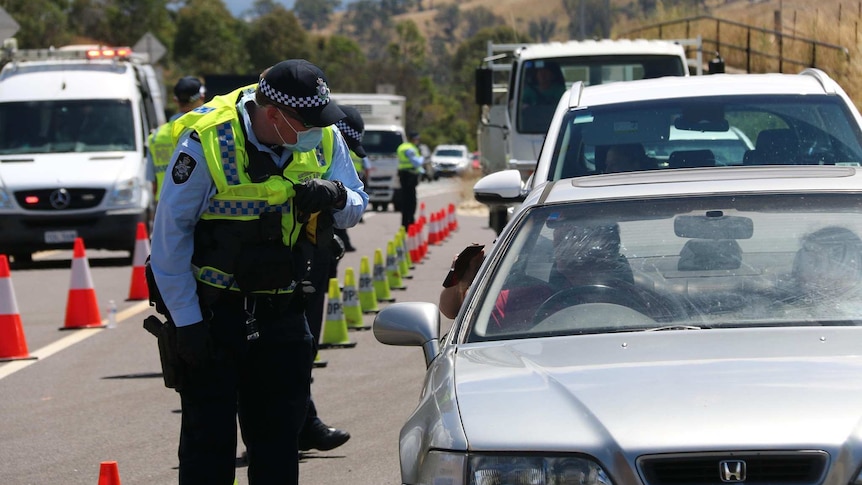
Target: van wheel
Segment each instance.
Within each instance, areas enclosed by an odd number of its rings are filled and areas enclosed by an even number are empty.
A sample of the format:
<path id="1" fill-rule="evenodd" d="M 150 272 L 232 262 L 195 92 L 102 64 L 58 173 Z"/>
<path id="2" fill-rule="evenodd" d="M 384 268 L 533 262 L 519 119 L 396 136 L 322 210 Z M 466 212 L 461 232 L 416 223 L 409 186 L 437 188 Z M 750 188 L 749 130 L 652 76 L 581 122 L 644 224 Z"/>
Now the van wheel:
<path id="1" fill-rule="evenodd" d="M 16 264 L 28 264 L 33 262 L 32 253 L 14 253 L 10 254 L 12 261 Z"/>

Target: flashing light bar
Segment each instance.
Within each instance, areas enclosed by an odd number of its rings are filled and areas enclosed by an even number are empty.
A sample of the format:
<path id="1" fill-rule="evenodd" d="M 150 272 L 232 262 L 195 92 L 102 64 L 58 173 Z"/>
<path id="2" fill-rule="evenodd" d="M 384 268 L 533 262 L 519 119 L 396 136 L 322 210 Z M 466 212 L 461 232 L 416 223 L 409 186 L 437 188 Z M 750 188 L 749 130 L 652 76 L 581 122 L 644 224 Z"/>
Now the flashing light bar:
<path id="1" fill-rule="evenodd" d="M 128 47 L 121 47 L 117 48 L 111 48 L 89 49 L 85 52 L 88 59 L 104 59 L 123 58 L 127 58 L 132 55 L 132 50 Z"/>
<path id="2" fill-rule="evenodd" d="M 22 49 L 15 51 L 12 56 L 13 59 L 22 61 L 31 60 L 54 59 L 80 59 L 97 60 L 101 59 L 112 60 L 124 60 L 133 57 L 133 50 L 129 47 L 109 47 L 81 46 L 77 48 Z"/>

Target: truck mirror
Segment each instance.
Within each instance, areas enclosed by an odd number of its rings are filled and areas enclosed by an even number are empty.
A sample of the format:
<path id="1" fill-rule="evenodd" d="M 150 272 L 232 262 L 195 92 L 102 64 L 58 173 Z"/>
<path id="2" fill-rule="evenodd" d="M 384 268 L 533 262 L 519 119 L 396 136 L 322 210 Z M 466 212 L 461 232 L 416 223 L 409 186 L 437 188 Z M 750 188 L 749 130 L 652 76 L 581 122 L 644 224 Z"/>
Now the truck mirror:
<path id="1" fill-rule="evenodd" d="M 725 73 L 725 62 L 718 52 L 715 52 L 715 57 L 709 61 L 708 66 L 708 74 L 714 74 Z"/>
<path id="2" fill-rule="evenodd" d="M 491 105 L 493 101 L 492 91 L 493 89 L 493 71 L 488 68 L 481 67 L 476 69 L 475 82 L 475 97 L 477 105 Z"/>

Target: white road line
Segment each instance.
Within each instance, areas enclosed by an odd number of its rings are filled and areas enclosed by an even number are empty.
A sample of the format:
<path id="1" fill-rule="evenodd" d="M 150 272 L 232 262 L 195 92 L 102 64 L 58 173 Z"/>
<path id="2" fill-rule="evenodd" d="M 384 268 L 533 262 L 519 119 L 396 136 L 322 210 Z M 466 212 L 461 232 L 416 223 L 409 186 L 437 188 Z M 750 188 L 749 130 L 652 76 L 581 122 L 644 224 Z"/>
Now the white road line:
<path id="1" fill-rule="evenodd" d="M 69 335 L 30 353 L 30 357 L 36 357 L 36 359 L 17 360 L 2 364 L 0 364 L 0 379 L 4 378 L 60 351 L 84 340 L 108 328 L 82 328 L 69 331 Z M 124 321 L 145 311 L 150 307 L 148 301 L 143 301 L 118 313 L 117 318 L 118 323 Z M 101 324 L 107 325 L 107 318 Z"/>

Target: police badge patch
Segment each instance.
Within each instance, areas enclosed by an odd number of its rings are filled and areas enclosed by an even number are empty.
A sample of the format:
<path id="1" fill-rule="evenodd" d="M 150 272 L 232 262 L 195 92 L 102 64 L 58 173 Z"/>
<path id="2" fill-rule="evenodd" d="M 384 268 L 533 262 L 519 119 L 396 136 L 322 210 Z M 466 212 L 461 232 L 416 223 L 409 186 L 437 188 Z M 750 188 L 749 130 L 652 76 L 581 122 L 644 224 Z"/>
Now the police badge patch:
<path id="1" fill-rule="evenodd" d="M 196 162 L 193 157 L 181 151 L 174 165 L 172 172 L 172 177 L 174 184 L 180 185 L 186 182 L 189 178 L 196 165 Z"/>

